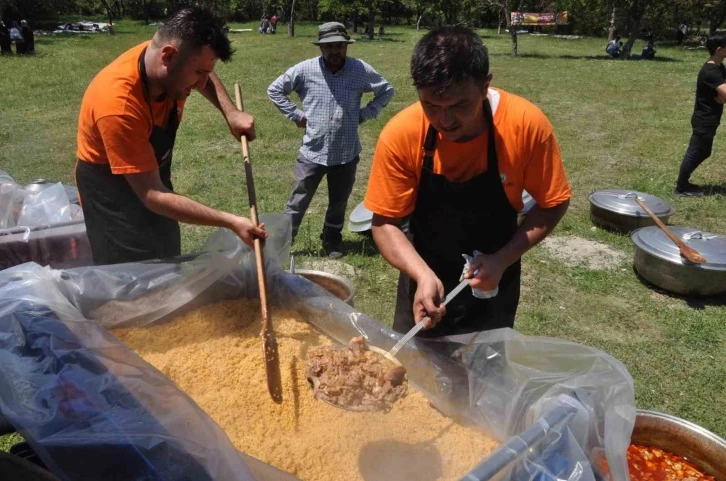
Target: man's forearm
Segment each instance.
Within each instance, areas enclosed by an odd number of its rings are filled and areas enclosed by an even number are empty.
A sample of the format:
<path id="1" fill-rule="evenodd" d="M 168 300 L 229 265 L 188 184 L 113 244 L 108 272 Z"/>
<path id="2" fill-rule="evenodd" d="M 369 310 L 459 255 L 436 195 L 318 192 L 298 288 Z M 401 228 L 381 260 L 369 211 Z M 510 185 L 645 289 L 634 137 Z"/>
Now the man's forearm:
<path id="1" fill-rule="evenodd" d="M 416 251 L 412 244 L 398 226 L 394 224 L 382 222 L 374 216 L 372 231 L 374 240 L 380 253 L 388 263 L 398 270 L 406 274 L 415 281 L 432 271 L 429 267 Z"/>
<path id="2" fill-rule="evenodd" d="M 230 228 L 237 217 L 231 214 L 211 208 L 188 198 L 170 191 L 154 191 L 149 193 L 143 201 L 145 206 L 150 210 L 160 215 L 185 223 L 210 226 L 223 227 Z"/>
<path id="3" fill-rule="evenodd" d="M 227 118 L 228 114 L 236 109 L 236 105 L 233 103 L 219 77 L 213 72 L 209 76 L 208 80 L 204 88 L 199 91 L 206 98 Z"/>
<path id="4" fill-rule="evenodd" d="M 502 255 L 507 265 L 511 265 L 519 259 L 528 251 L 549 235 L 563 217 L 569 205 L 569 200 L 552 208 L 545 209 L 535 205 L 527 214 L 524 220 L 517 230 L 514 236 L 498 253 Z"/>

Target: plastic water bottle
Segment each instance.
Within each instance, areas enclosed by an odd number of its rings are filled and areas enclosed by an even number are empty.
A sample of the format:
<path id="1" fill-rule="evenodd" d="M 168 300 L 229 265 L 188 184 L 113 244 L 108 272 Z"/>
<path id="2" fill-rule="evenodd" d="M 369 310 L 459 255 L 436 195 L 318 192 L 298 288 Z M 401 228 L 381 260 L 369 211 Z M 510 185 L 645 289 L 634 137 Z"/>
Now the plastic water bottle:
<path id="1" fill-rule="evenodd" d="M 482 299 L 489 299 L 497 296 L 499 290 L 498 285 L 492 290 L 488 290 L 476 289 L 472 287 L 472 294 L 475 298 Z M 474 260 L 475 257 L 483 254 L 480 252 L 475 250 L 472 257 L 466 254 L 462 254 L 466 262 L 464 268 L 461 279 L 463 280 L 465 274 L 469 269 Z"/>

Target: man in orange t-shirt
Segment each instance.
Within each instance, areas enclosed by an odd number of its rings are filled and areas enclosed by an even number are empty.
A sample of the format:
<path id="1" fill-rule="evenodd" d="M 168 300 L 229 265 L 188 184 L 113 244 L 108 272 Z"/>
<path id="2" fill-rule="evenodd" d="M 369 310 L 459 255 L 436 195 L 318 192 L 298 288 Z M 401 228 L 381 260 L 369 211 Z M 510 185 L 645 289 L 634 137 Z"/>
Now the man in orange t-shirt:
<path id="1" fill-rule="evenodd" d="M 89 239 L 95 264 L 110 264 L 176 256 L 180 254 L 180 222 L 229 228 L 250 246 L 255 237 L 266 238 L 265 230 L 254 225 L 250 219 L 213 209 L 173 192 L 171 177 L 172 152 L 185 100 L 196 89 L 222 112 L 233 135 L 239 139 L 242 134 L 254 139 L 254 122 L 251 116 L 236 109 L 219 79 L 213 72 L 217 60 L 228 61 L 232 53 L 229 39 L 225 36 L 221 19 L 205 8 L 187 8 L 173 14 L 158 30 L 152 39 L 127 51 L 101 71 L 89 85 L 84 96 L 79 117 L 76 176 Z"/>
<path id="2" fill-rule="evenodd" d="M 566 212 L 571 194 L 552 127 L 543 113 L 527 100 L 491 87 L 488 53 L 479 36 L 469 29 L 460 27 L 442 27 L 425 35 L 415 47 L 411 63 L 412 80 L 418 91 L 419 101 L 396 115 L 382 131 L 375 151 L 365 204 L 373 213 L 373 237 L 383 257 L 401 272 L 393 328 L 404 333 L 429 316 L 427 327 L 420 335 L 427 337 L 439 337 L 513 326 L 520 293 L 520 257 L 548 235 Z M 464 265 L 462 254 L 472 255 L 479 251 L 465 276 L 473 290 L 463 292 L 444 306 L 444 296 L 458 286 Z M 525 188 L 537 202 L 519 226 L 517 221 Z M 410 236 L 406 236 L 400 227 L 406 217 L 410 222 Z"/>

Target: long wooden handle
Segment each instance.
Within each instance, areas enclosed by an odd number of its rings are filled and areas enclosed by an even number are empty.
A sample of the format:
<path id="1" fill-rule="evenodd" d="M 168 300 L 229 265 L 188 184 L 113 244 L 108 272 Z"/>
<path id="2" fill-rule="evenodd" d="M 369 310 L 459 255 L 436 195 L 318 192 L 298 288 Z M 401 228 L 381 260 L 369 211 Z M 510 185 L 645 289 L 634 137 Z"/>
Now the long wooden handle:
<path id="1" fill-rule="evenodd" d="M 682 256 L 693 263 L 705 263 L 706 259 L 694 249 L 686 244 L 686 243 L 672 232 L 652 211 L 643 201 L 636 197 L 635 199 L 639 206 L 644 209 L 647 214 L 653 219 L 656 224 L 678 247 Z"/>
<path id="2" fill-rule="evenodd" d="M 658 226 L 677 246 L 685 245 L 682 240 L 671 231 L 652 211 L 645 203 L 638 198 L 634 199 L 645 211 L 653 220 Z"/>
<path id="3" fill-rule="evenodd" d="M 278 404 L 282 402 L 282 386 L 277 343 L 269 315 L 269 308 L 266 283 L 266 276 L 264 266 L 264 259 L 262 241 L 256 237 L 253 242 L 256 262 L 262 320 L 262 325 L 260 334 L 263 345 L 263 351 L 269 392 L 273 400 Z M 250 206 L 250 217 L 255 226 L 259 226 L 256 197 L 247 135 L 241 135 L 241 148 L 244 160 L 245 174 Z M 244 111 L 240 85 L 235 81 L 235 97 L 238 110 Z"/>

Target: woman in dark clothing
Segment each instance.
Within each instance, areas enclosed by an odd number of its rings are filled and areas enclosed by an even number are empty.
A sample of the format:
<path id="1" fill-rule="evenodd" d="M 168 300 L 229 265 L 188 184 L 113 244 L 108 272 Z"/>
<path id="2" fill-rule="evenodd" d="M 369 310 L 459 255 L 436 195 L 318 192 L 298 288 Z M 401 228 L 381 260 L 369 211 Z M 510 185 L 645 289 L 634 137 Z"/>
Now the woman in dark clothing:
<path id="1" fill-rule="evenodd" d="M 12 54 L 10 34 L 9 30 L 5 24 L 0 20 L 0 54 L 4 55 L 8 55 Z"/>
<path id="2" fill-rule="evenodd" d="M 21 20 L 22 31 L 21 31 L 25 44 L 26 54 L 34 54 L 34 32 L 29 26 L 28 22 L 25 20 Z"/>

